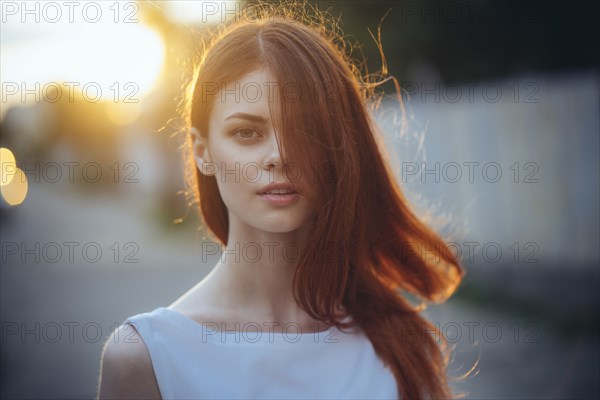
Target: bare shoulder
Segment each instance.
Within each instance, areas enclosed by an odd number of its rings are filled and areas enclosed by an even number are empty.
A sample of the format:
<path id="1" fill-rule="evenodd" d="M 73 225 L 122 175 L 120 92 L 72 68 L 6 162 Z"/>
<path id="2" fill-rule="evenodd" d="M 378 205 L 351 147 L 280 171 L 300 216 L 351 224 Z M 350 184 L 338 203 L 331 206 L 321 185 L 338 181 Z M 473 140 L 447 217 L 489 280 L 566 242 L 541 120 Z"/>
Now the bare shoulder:
<path id="1" fill-rule="evenodd" d="M 100 377 L 98 387 L 98 399 L 114 399 L 118 398 L 139 399 L 160 399 L 161 397 L 149 354 L 146 346 L 141 337 L 131 325 L 120 325 L 111 335 L 104 345 L 101 358 Z"/>

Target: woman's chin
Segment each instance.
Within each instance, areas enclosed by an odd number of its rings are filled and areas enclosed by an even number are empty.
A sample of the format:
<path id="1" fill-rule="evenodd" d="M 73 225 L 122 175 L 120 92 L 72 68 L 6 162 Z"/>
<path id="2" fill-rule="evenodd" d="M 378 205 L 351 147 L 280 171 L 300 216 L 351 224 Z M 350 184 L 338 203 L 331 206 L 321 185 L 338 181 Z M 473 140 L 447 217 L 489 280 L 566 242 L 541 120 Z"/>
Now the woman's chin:
<path id="1" fill-rule="evenodd" d="M 287 214 L 289 215 L 277 215 L 265 216 L 259 220 L 254 219 L 250 224 L 257 229 L 267 233 L 282 234 L 291 233 L 299 230 L 306 225 L 307 221 L 296 218 L 297 216 Z"/>
<path id="2" fill-rule="evenodd" d="M 262 224 L 256 227 L 266 233 L 281 234 L 291 233 L 298 230 L 300 226 L 296 224 L 291 224 L 289 222 L 285 223 L 270 223 Z"/>

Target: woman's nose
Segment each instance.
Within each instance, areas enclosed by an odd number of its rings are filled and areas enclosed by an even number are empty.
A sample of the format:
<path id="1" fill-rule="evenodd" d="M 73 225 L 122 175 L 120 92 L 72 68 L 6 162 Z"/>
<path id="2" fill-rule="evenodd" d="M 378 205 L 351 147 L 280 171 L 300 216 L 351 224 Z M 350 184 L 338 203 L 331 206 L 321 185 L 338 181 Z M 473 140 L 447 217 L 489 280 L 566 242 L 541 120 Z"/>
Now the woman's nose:
<path id="1" fill-rule="evenodd" d="M 282 160 L 278 144 L 277 138 L 275 134 L 271 134 L 270 139 L 267 146 L 266 153 L 263 163 L 265 168 L 280 167 L 282 164 Z"/>

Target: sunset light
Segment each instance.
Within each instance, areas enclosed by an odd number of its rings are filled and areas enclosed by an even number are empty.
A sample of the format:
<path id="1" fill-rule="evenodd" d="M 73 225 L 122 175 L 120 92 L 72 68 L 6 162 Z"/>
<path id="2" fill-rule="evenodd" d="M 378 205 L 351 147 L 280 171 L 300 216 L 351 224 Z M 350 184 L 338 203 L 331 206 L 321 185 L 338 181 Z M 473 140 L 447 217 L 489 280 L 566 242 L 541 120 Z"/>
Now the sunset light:
<path id="1" fill-rule="evenodd" d="M 53 24 L 43 20 L 37 22 L 32 18 L 27 18 L 23 24 L 19 18 L 9 18 L 3 23 L 2 56 L 0 63 L 3 112 L 11 105 L 39 102 L 51 92 L 52 88 L 63 87 L 60 95 L 72 102 L 74 98 L 82 98 L 89 102 L 108 101 L 121 104 L 138 102 L 155 87 L 164 62 L 165 52 L 164 42 L 158 32 L 134 18 L 129 24 L 121 12 L 119 23 L 115 23 L 111 15 L 105 13 L 106 17 L 93 24 L 78 20 L 71 23 L 65 18 Z"/>

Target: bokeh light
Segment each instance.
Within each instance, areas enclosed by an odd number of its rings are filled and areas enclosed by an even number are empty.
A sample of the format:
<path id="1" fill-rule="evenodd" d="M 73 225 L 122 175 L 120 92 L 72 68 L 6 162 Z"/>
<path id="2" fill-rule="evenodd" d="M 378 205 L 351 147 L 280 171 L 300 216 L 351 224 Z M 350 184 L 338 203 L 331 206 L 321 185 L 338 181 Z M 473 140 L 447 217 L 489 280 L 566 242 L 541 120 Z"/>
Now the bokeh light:
<path id="1" fill-rule="evenodd" d="M 16 171 L 16 162 L 15 158 L 13 154 L 9 149 L 2 147 L 0 150 L 0 186 L 4 186 L 9 184 L 12 180 Z"/>
<path id="2" fill-rule="evenodd" d="M 27 178 L 25 174 L 20 168 L 16 168 L 12 178 L 9 183 L 0 187 L 0 191 L 2 198 L 7 204 L 11 206 L 15 206 L 21 204 L 25 199 L 27 195 L 28 191 L 28 182 Z"/>

